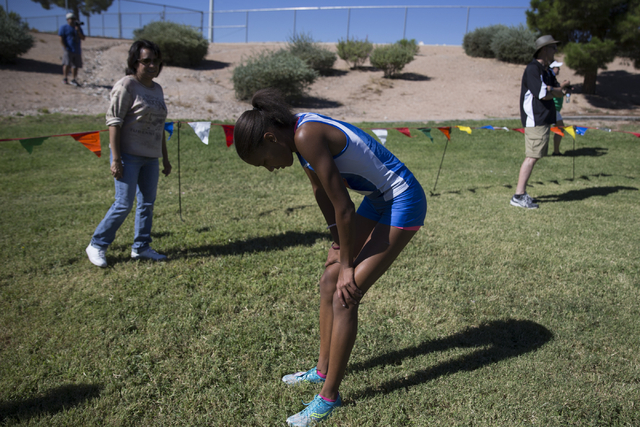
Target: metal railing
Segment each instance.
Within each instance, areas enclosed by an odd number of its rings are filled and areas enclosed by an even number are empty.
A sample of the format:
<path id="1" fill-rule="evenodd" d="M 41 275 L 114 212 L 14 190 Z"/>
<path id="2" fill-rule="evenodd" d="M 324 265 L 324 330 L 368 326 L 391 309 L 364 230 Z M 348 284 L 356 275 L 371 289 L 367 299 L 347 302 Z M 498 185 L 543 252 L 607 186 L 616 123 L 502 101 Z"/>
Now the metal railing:
<path id="1" fill-rule="evenodd" d="M 135 0 L 118 0 L 118 9 L 120 9 L 120 1 L 162 7 L 162 11 L 150 12 L 128 12 L 104 13 L 87 19 L 87 35 L 122 38 L 123 34 L 141 27 L 157 18 L 163 21 L 168 20 L 185 24 L 197 29 L 205 37 L 205 29 L 210 42 L 216 42 L 214 35 L 214 30 L 244 30 L 244 42 L 249 43 L 250 15 L 283 12 L 291 12 L 291 24 L 292 34 L 296 36 L 298 29 L 298 12 L 320 12 L 333 11 L 346 13 L 346 20 L 343 34 L 348 40 L 352 35 L 352 11 L 371 10 L 404 10 L 404 17 L 402 25 L 402 38 L 407 38 L 408 20 L 411 13 L 420 10 L 457 10 L 466 11 L 464 33 L 469 32 L 469 23 L 472 10 L 526 10 L 526 7 L 510 6 L 457 6 L 451 5 L 439 6 L 435 5 L 411 6 L 334 6 L 274 8 L 256 9 L 224 10 L 214 11 L 211 17 L 209 11 L 201 11 L 174 6 Z M 65 20 L 63 15 L 52 16 L 28 17 L 23 18 L 29 25 L 43 31 L 56 31 Z M 213 25 L 214 21 L 226 18 L 234 14 L 242 16 L 244 22 L 232 25 Z M 331 22 L 315 22 L 319 25 L 335 27 L 335 20 Z M 55 29 L 36 20 L 47 20 L 50 25 L 55 19 Z M 209 24 L 205 28 L 204 21 L 205 13 L 209 19 Z M 167 8 L 183 10 L 179 12 L 167 12 Z M 99 19 L 100 25 L 96 25 L 95 19 Z M 130 34 L 125 34 L 124 38 L 131 38 Z M 92 31 L 92 23 L 96 29 Z M 268 40 L 272 41 L 286 41 L 284 40 Z"/>

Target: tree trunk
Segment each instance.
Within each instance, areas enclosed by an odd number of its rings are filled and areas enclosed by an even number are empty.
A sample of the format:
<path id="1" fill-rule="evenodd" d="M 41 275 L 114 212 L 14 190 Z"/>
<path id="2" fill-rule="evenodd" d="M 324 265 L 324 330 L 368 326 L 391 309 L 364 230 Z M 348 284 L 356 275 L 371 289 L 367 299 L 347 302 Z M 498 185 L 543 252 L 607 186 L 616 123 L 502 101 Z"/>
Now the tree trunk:
<path id="1" fill-rule="evenodd" d="M 597 69 L 590 71 L 584 74 L 583 89 L 583 94 L 596 94 L 596 87 Z"/>

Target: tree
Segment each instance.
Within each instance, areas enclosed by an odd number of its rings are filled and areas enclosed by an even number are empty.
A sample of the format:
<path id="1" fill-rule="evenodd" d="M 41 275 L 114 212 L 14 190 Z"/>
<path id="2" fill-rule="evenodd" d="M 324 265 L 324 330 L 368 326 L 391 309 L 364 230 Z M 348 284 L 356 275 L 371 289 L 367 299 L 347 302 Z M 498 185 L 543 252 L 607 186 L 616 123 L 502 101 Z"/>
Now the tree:
<path id="1" fill-rule="evenodd" d="M 606 69 L 606 65 L 614 60 L 615 56 L 628 58 L 633 61 L 636 68 L 640 68 L 640 0 L 531 0 L 531 10 L 526 11 L 528 27 L 542 34 L 549 34 L 562 43 L 561 47 L 565 54 L 565 61 L 568 66 L 584 77 L 583 92 L 589 94 L 595 94 L 597 69 Z"/>
<path id="2" fill-rule="evenodd" d="M 71 11 L 78 17 L 80 17 L 80 13 L 85 16 L 89 16 L 92 14 L 99 14 L 103 11 L 106 11 L 112 4 L 114 0 L 31 0 L 37 3 L 41 4 L 44 9 L 48 10 L 54 5 L 65 9 L 65 2 Z"/>

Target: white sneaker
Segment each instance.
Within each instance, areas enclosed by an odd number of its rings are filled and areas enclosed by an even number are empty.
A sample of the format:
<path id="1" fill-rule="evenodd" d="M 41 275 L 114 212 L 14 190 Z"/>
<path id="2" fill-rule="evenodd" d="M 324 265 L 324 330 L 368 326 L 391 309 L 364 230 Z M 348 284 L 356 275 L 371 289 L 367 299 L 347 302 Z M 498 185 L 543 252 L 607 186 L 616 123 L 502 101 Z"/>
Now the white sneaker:
<path id="1" fill-rule="evenodd" d="M 158 253 L 153 249 L 149 247 L 145 251 L 139 253 L 132 249 L 131 256 L 134 259 L 148 259 L 156 261 L 165 261 L 167 258 L 167 256 Z"/>
<path id="2" fill-rule="evenodd" d="M 106 250 L 101 249 L 93 247 L 91 244 L 86 247 L 86 252 L 90 261 L 95 265 L 99 267 L 103 268 L 107 267 Z"/>

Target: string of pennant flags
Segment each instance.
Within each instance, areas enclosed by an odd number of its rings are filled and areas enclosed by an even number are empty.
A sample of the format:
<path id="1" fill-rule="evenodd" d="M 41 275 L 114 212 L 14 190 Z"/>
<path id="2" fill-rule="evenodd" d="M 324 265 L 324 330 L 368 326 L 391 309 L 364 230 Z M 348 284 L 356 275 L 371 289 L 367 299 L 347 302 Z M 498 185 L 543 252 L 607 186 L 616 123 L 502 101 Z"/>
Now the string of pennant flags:
<path id="1" fill-rule="evenodd" d="M 83 145 L 97 156 L 101 158 L 100 133 L 108 130 L 95 131 L 41 136 L 40 137 L 0 139 L 0 142 L 13 141 L 18 141 L 30 155 L 33 151 L 34 147 L 42 145 L 44 141 L 50 138 L 69 136 Z M 165 131 L 169 133 L 169 141 L 174 133 L 174 124 L 187 123 L 203 143 L 208 145 L 211 126 L 220 126 L 224 132 L 226 145 L 230 147 L 233 143 L 234 125 L 214 123 L 207 121 L 199 122 L 166 122 L 164 126 Z M 434 128 L 422 127 L 393 127 L 389 128 L 361 128 L 372 131 L 384 146 L 387 139 L 389 130 L 394 130 L 410 138 L 412 129 L 420 132 L 434 142 L 434 138 L 431 133 Z M 550 131 L 562 136 L 569 134 L 575 141 L 576 135 L 584 135 L 589 130 L 596 130 L 631 134 L 640 139 L 640 133 L 627 131 L 615 130 L 608 128 L 577 126 L 573 125 L 561 127 L 552 127 Z M 447 138 L 447 142 L 451 140 L 451 131 L 455 128 L 470 135 L 475 130 L 510 131 L 516 131 L 524 134 L 524 128 L 511 128 L 488 125 L 477 127 L 455 125 L 455 126 L 434 127 Z"/>

